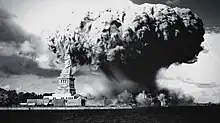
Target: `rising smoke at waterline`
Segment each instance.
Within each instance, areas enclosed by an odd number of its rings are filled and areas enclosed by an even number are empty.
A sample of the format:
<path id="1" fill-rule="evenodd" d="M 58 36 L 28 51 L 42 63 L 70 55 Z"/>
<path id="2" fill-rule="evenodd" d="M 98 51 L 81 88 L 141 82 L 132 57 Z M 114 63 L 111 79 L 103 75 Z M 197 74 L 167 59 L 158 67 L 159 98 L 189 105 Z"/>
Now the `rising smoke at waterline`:
<path id="1" fill-rule="evenodd" d="M 136 5 L 121 9 L 108 9 L 98 12 L 89 11 L 82 20 L 77 27 L 72 26 L 71 23 L 64 28 L 56 30 L 55 33 L 48 38 L 48 42 L 50 50 L 57 54 L 58 59 L 63 59 L 66 44 L 70 44 L 70 53 L 73 64 L 80 66 L 87 64 L 92 66 L 95 68 L 100 68 L 111 78 L 115 78 L 114 72 L 116 68 L 131 80 L 143 85 L 151 91 L 157 90 L 157 86 L 155 81 L 155 77 L 158 70 L 163 67 L 167 67 L 174 63 L 193 63 L 197 61 L 197 56 L 202 50 L 201 44 L 204 40 L 203 36 L 205 32 L 204 33 L 203 23 L 201 19 L 189 9 L 173 8 L 163 5 L 144 4 L 142 5 Z"/>

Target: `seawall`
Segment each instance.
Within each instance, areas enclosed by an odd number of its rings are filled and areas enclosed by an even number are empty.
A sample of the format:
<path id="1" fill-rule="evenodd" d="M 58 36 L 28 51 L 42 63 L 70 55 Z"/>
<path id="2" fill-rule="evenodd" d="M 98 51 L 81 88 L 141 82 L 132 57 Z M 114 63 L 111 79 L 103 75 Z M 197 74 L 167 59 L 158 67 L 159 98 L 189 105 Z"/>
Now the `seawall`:
<path id="1" fill-rule="evenodd" d="M 132 107 L 0 107 L 0 110 L 106 110 L 113 109 L 111 110 L 119 109 L 123 109 L 121 110 L 126 109 L 132 109 Z"/>

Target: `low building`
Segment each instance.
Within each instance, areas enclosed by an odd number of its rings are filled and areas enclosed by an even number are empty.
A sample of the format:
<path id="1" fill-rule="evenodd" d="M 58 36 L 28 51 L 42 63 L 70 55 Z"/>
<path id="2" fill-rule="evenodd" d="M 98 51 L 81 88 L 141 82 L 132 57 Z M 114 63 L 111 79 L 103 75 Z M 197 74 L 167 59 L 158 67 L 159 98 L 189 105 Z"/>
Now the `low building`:
<path id="1" fill-rule="evenodd" d="M 65 105 L 66 106 L 83 106 L 82 101 L 82 99 L 78 98 L 76 99 L 67 99 Z"/>
<path id="2" fill-rule="evenodd" d="M 104 99 L 102 100 L 86 100 L 86 106 L 101 106 L 99 107 L 105 106 L 105 100 Z"/>
<path id="3" fill-rule="evenodd" d="M 30 103 L 34 103 L 38 106 L 48 106 L 50 104 L 51 100 L 49 99 L 27 99 L 27 103 L 29 104 Z"/>

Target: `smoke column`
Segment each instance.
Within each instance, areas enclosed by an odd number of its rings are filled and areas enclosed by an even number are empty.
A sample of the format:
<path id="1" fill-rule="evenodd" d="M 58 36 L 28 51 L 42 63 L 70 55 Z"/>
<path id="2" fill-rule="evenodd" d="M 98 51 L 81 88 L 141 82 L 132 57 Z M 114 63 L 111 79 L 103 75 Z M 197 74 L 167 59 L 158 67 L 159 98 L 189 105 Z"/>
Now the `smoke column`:
<path id="1" fill-rule="evenodd" d="M 80 66 L 87 65 L 91 66 L 95 69 L 101 69 L 110 79 L 118 79 L 114 71 L 119 71 L 131 80 L 136 82 L 152 91 L 158 90 L 155 80 L 156 74 L 159 69 L 163 67 L 168 67 L 174 63 L 180 64 L 183 63 L 188 63 L 190 64 L 196 62 L 198 53 L 204 49 L 200 45 L 204 40 L 203 36 L 205 32 L 203 27 L 203 23 L 201 19 L 189 9 L 181 8 L 172 8 L 165 5 L 157 4 L 144 4 L 140 5 L 130 4 L 129 6 L 121 8 L 107 8 L 102 11 L 88 11 L 78 24 L 77 26 L 71 23 L 64 27 L 58 29 L 48 37 L 48 43 L 50 50 L 56 54 L 58 59 L 62 60 L 65 50 L 65 43 L 69 42 L 70 46 L 69 54 L 70 54 L 72 63 L 76 66 Z"/>

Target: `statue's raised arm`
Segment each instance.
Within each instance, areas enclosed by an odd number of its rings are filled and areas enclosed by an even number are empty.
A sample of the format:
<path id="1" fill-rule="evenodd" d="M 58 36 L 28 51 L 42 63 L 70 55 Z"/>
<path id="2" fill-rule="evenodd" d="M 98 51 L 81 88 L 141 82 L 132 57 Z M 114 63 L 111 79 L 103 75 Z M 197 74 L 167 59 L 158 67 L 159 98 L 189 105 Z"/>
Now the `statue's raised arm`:
<path id="1" fill-rule="evenodd" d="M 73 75 L 76 71 L 76 67 L 77 65 L 73 63 L 73 61 L 71 59 L 71 48 L 73 48 L 73 42 L 65 37 L 66 36 L 59 33 L 57 31 L 54 35 L 49 37 L 49 48 L 55 52 L 59 60 L 63 61 L 64 67 L 62 70 L 61 74 L 66 74 Z"/>

